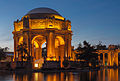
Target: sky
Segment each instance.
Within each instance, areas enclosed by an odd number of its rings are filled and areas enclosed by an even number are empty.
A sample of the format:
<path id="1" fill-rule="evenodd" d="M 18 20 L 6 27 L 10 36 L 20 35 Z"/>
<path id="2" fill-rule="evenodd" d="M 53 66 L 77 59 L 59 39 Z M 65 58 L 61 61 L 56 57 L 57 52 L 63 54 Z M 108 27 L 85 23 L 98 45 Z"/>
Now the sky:
<path id="1" fill-rule="evenodd" d="M 32 9 L 42 7 L 46 7 L 51 8 L 55 10 L 61 14 L 61 15 L 67 19 L 69 19 L 71 22 L 73 34 L 72 39 L 72 46 L 78 47 L 77 46 L 79 42 L 83 42 L 85 40 L 94 45 L 99 43 L 99 41 L 102 41 L 102 43 L 107 45 L 112 44 L 120 44 L 120 0 L 0 0 L 0 47 L 9 47 L 12 52 L 14 48 L 14 44 L 12 32 L 14 29 L 14 27 L 13 22 L 22 17 L 28 12 Z"/>

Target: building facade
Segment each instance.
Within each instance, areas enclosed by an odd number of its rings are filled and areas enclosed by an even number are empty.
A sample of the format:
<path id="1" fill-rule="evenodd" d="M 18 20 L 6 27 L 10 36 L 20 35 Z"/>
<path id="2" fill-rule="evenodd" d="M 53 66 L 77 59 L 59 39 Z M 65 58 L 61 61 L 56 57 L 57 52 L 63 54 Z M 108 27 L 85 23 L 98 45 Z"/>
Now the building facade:
<path id="1" fill-rule="evenodd" d="M 59 14 L 59 13 L 52 9 L 48 8 L 36 8 L 30 11 L 24 16 L 21 19 L 14 22 L 14 29 L 13 33 L 14 37 L 14 60 L 17 61 L 21 61 L 21 56 L 17 50 L 18 45 L 22 44 L 23 42 L 26 43 L 27 47 L 28 54 L 33 57 L 33 61 L 39 60 L 40 59 L 44 59 L 42 53 L 42 46 L 43 44 L 46 45 L 47 55 L 45 58 L 46 60 L 51 61 L 63 61 L 65 57 L 66 58 L 71 58 L 71 42 L 72 38 L 71 23 L 69 20 L 67 20 Z M 61 65 L 62 67 L 62 64 Z"/>

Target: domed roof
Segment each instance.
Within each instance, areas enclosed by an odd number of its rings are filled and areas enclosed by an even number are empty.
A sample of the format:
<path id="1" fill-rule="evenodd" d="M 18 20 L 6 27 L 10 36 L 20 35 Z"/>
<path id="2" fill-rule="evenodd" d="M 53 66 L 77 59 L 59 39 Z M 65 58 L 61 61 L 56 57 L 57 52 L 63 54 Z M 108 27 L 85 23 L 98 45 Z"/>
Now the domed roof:
<path id="1" fill-rule="evenodd" d="M 52 9 L 43 7 L 41 8 L 37 8 L 33 9 L 26 14 L 39 14 L 43 13 L 48 14 L 53 14 L 61 16 L 58 12 Z"/>

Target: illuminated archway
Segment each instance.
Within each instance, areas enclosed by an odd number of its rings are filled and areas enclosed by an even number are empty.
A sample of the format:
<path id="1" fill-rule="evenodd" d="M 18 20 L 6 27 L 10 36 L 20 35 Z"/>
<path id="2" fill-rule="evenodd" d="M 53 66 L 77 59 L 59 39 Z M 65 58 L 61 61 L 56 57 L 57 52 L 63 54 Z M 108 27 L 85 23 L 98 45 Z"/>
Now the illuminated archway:
<path id="1" fill-rule="evenodd" d="M 65 44 L 64 39 L 60 36 L 56 36 L 56 39 L 59 40 L 60 45 L 64 45 Z"/>
<path id="2" fill-rule="evenodd" d="M 42 45 L 45 41 L 46 43 L 46 41 L 43 36 L 39 35 L 35 36 L 34 36 L 32 40 L 32 55 L 34 58 L 34 60 L 38 60 L 38 59 L 42 58 Z"/>
<path id="3" fill-rule="evenodd" d="M 33 44 L 35 39 L 38 38 L 43 38 L 43 36 L 41 35 L 36 35 L 38 36 L 34 36 L 32 40 L 32 44 Z"/>
<path id="4" fill-rule="evenodd" d="M 56 36 L 55 41 L 55 55 L 57 60 L 58 60 L 63 57 L 64 57 L 64 51 L 65 43 L 64 39 L 60 36 Z"/>

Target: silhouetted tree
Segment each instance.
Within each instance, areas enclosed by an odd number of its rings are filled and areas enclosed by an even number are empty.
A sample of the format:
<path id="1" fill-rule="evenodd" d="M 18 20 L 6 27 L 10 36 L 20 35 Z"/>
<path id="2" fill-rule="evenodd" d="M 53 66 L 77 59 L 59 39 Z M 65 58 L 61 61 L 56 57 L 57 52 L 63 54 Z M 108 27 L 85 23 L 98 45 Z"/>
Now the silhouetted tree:
<path id="1" fill-rule="evenodd" d="M 6 59 L 6 53 L 4 52 L 8 51 L 9 48 L 8 47 L 2 48 L 0 46 L 0 60 L 2 60 Z"/>
<path id="2" fill-rule="evenodd" d="M 68 60 L 64 60 L 63 63 L 63 65 L 64 67 L 68 67 L 69 65 L 69 61 Z"/>
<path id="3" fill-rule="evenodd" d="M 25 56 L 28 56 L 27 47 L 26 43 L 22 42 L 24 43 L 22 43 L 19 45 L 17 47 L 18 54 L 21 54 L 21 58 L 23 62 L 23 58 L 25 58 Z M 23 54 L 24 54 L 24 55 L 23 56 Z"/>
<path id="4" fill-rule="evenodd" d="M 99 43 L 99 44 L 95 46 L 97 50 L 106 50 L 107 48 L 105 44 L 104 46 L 100 40 Z"/>
<path id="5" fill-rule="evenodd" d="M 84 60 L 93 64 L 94 66 L 98 60 L 98 53 L 97 55 L 96 50 L 94 46 L 90 46 L 92 45 L 88 43 L 90 42 L 84 41 L 83 40 L 83 44 L 84 46 L 80 49 L 82 50 L 79 50 L 83 52 L 79 52 L 80 53 L 76 54 L 76 58 L 82 60 Z"/>
<path id="6" fill-rule="evenodd" d="M 27 44 L 24 42 L 19 45 L 17 47 L 18 54 L 21 54 L 21 58 L 23 62 L 23 59 L 28 59 L 26 60 L 30 62 L 33 58 L 31 58 L 33 57 L 29 55 L 27 48 Z"/>
<path id="7" fill-rule="evenodd" d="M 83 44 L 79 43 L 77 49 L 76 47 L 76 51 L 78 51 L 78 52 L 82 50 L 82 45 Z"/>
<path id="8" fill-rule="evenodd" d="M 116 45 L 115 44 L 116 49 L 120 49 L 120 44 Z"/>

